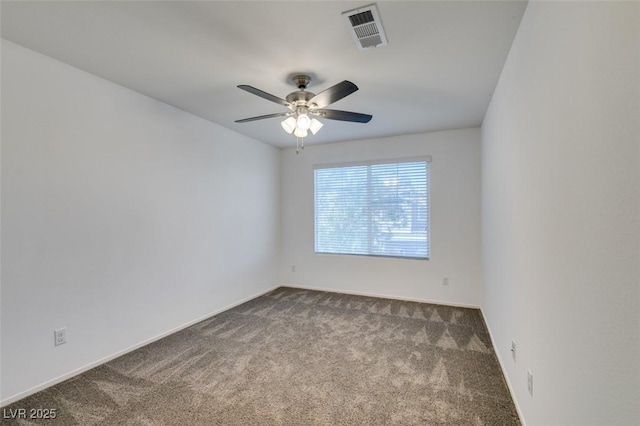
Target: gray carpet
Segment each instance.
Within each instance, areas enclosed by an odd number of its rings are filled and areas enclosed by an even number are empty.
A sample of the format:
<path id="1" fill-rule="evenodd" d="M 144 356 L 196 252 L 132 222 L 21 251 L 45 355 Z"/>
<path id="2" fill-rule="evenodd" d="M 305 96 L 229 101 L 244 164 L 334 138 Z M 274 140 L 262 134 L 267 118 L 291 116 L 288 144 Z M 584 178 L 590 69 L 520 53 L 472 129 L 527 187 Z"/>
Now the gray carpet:
<path id="1" fill-rule="evenodd" d="M 486 327 L 478 310 L 287 288 L 279 289 L 211 318 L 4 408 L 4 413 L 19 408 L 57 408 L 57 419 L 37 422 L 44 424 L 83 425 L 314 425 L 519 425 L 519 421 L 490 342 Z M 34 424 L 29 421 L 2 419 L 3 424 Z"/>

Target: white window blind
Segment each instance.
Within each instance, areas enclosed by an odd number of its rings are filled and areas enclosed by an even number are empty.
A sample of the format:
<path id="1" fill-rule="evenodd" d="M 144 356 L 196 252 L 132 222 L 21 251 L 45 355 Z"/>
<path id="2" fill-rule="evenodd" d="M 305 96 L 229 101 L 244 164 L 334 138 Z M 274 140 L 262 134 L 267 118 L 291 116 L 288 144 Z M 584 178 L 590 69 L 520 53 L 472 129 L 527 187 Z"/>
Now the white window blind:
<path id="1" fill-rule="evenodd" d="M 412 159 L 392 162 L 381 162 L 335 166 L 316 166 L 314 171 L 315 179 L 315 253 L 384 256 L 429 259 L 429 159 Z"/>

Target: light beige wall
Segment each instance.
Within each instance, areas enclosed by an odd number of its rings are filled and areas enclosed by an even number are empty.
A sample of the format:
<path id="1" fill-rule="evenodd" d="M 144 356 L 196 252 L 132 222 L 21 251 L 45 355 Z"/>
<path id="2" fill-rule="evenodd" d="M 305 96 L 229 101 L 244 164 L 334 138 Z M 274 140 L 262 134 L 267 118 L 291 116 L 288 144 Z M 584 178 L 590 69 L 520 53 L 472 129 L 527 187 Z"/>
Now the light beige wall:
<path id="1" fill-rule="evenodd" d="M 640 2 L 544 2 L 532 1 L 527 8 L 482 127 L 484 311 L 500 357 L 527 425 L 632 425 L 640 419 L 640 132 Z M 527 391 L 527 368 L 533 373 L 533 397 Z M 517 361 L 512 360 L 510 352 L 512 338 L 517 341 Z"/>
<path id="2" fill-rule="evenodd" d="M 481 303 L 480 234 L 480 130 L 476 128 L 322 145 L 311 145 L 297 156 L 294 149 L 283 150 L 281 155 L 282 221 L 282 243 L 280 277 L 285 284 L 339 291 L 477 306 Z M 314 253 L 314 165 L 357 161 L 402 158 L 431 155 L 430 171 L 431 183 L 431 259 L 427 261 L 359 256 L 320 255 Z M 449 277 L 449 286 L 443 286 L 444 276 Z M 296 266 L 296 273 L 291 271 L 292 264 Z"/>
<path id="3" fill-rule="evenodd" d="M 9 401 L 56 380 L 277 285 L 279 226 L 279 153 L 276 149 L 4 40 L 2 46 L 2 335 L 2 401 Z M 53 347 L 53 329 L 68 328 L 68 344 Z"/>

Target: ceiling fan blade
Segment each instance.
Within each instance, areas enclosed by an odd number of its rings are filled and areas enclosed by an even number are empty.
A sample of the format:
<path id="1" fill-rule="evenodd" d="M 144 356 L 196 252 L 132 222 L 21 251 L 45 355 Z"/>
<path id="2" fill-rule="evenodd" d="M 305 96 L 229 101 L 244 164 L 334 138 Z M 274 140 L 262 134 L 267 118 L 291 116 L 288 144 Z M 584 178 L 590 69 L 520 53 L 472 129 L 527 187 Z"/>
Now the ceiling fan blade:
<path id="1" fill-rule="evenodd" d="M 321 92 L 313 97 L 309 102 L 309 104 L 317 104 L 316 108 L 323 108 L 349 95 L 358 90 L 358 87 L 352 82 L 345 80 Z"/>
<path id="2" fill-rule="evenodd" d="M 285 116 L 286 116 L 292 113 L 285 112 L 281 112 L 283 113 L 276 113 L 259 116 L 243 119 L 237 120 L 234 122 L 238 123 L 242 123 L 271 118 Z"/>
<path id="3" fill-rule="evenodd" d="M 329 109 L 320 109 L 313 111 L 313 114 L 316 114 L 324 118 L 328 119 L 344 121 L 364 123 L 368 123 L 372 119 L 372 115 L 353 112 L 337 110 Z"/>
<path id="4" fill-rule="evenodd" d="M 256 88 L 248 85 L 238 85 L 237 87 L 248 92 L 258 96 L 264 99 L 277 103 L 284 106 L 289 107 L 290 103 L 285 100 Z"/>

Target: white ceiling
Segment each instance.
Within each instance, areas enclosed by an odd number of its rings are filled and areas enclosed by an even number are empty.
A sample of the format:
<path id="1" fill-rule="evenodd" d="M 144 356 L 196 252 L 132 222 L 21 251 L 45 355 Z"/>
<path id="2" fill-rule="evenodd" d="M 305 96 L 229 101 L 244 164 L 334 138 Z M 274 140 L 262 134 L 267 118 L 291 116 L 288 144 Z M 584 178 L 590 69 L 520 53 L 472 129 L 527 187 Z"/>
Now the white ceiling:
<path id="1" fill-rule="evenodd" d="M 281 106 L 235 88 L 239 84 L 248 84 L 282 98 L 295 89 L 289 78 L 293 73 L 308 72 L 313 78 L 308 90 L 317 93 L 343 80 L 353 81 L 360 90 L 328 107 L 371 114 L 374 118 L 367 124 L 323 120 L 325 125 L 317 135 L 306 137 L 305 144 L 389 136 L 477 126 L 481 123 L 526 5 L 524 1 L 377 1 L 378 9 L 390 44 L 361 52 L 357 49 L 341 12 L 371 3 L 348 1 L 106 1 L 3 1 L 1 6 L 2 37 L 251 137 L 279 147 L 295 146 L 295 138 L 283 132 L 277 118 L 238 124 L 234 120 L 287 110 Z"/>

